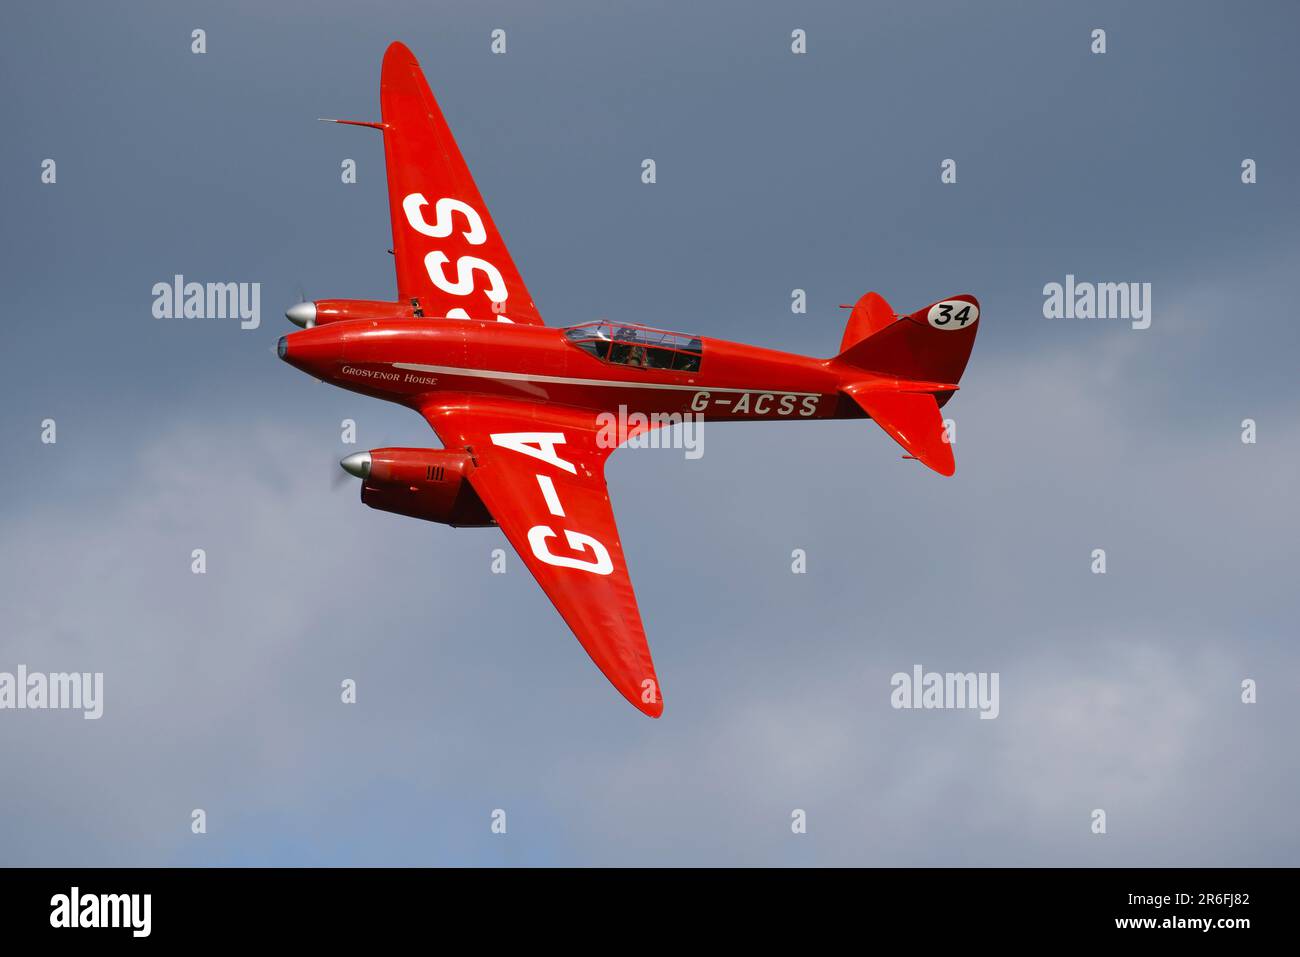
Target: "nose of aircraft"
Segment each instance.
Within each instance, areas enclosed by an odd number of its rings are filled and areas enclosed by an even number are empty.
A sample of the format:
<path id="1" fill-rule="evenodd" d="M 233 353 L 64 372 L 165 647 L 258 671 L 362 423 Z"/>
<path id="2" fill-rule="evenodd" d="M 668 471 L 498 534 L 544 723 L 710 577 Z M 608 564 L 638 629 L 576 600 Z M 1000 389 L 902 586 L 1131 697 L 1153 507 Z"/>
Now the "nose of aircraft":
<path id="1" fill-rule="evenodd" d="M 317 310 L 314 302 L 303 301 L 290 306 L 285 313 L 286 319 L 302 328 L 308 328 L 315 325 Z"/>
<path id="2" fill-rule="evenodd" d="M 289 365 L 320 380 L 333 381 L 340 368 L 346 352 L 351 331 L 347 329 L 348 323 L 329 323 L 300 330 L 295 330 L 280 338 L 277 343 L 277 353 L 280 359 Z"/>
<path id="3" fill-rule="evenodd" d="M 343 458 L 339 463 L 343 470 L 356 477 L 364 480 L 368 477 L 371 467 L 371 455 L 369 451 L 354 453 Z"/>

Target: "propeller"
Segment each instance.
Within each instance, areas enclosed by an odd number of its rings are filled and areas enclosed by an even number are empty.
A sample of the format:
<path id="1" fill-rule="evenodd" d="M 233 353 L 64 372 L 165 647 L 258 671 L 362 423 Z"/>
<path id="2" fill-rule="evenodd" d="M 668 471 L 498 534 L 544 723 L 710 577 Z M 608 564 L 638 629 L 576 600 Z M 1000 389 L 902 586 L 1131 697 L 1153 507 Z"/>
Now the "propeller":
<path id="1" fill-rule="evenodd" d="M 331 491 L 336 492 L 352 482 L 352 476 L 347 473 L 344 469 L 340 467 L 340 462 L 336 459 L 332 459 L 330 463 L 331 477 Z"/>

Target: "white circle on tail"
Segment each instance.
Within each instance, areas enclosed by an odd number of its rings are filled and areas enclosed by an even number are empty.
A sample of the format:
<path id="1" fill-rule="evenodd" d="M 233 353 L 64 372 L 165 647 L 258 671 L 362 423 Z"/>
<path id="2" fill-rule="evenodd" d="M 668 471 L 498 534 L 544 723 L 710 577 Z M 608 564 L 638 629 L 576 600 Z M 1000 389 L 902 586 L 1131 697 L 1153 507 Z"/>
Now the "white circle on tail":
<path id="1" fill-rule="evenodd" d="M 979 306 L 964 300 L 946 300 L 931 306 L 926 317 L 930 325 L 941 330 L 950 330 L 968 328 L 977 322 L 979 315 Z"/>

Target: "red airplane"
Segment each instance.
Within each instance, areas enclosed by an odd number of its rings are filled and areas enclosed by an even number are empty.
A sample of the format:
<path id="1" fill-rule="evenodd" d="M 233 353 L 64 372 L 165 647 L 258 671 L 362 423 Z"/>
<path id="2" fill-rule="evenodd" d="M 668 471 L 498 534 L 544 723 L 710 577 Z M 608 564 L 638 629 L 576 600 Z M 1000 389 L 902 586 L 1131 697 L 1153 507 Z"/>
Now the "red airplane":
<path id="1" fill-rule="evenodd" d="M 867 293 L 852 307 L 838 356 L 822 359 L 620 322 L 585 322 L 565 328 L 545 327 L 411 51 L 393 42 L 382 61 L 381 123 L 333 120 L 383 131 L 398 295 L 397 301 L 321 300 L 293 305 L 286 316 L 303 329 L 278 340 L 279 358 L 314 377 L 355 392 L 408 406 L 424 416 L 444 448 L 383 448 L 347 456 L 340 465 L 362 480 L 361 501 L 370 507 L 453 526 L 499 526 L 599 669 L 635 707 L 654 718 L 663 712 L 663 693 L 656 676 L 605 483 L 604 462 L 620 439 L 677 421 L 873 419 L 915 459 L 946 477 L 956 470 L 940 409 L 957 389 L 977 332 L 980 305 L 972 295 L 956 295 L 900 317 L 878 293 Z M 610 420 L 620 409 L 635 427 L 611 441 Z"/>

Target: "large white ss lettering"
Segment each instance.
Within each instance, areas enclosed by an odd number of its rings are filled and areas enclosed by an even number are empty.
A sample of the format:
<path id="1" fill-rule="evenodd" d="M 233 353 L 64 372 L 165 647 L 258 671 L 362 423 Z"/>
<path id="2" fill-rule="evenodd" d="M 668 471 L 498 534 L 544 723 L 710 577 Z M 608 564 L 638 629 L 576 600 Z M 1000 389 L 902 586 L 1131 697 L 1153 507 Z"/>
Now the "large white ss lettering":
<path id="1" fill-rule="evenodd" d="M 435 249 L 427 254 L 424 261 L 429 276 L 434 285 L 446 293 L 457 296 L 466 296 L 475 290 L 475 283 L 473 273 L 475 269 L 483 271 L 489 278 L 491 287 L 484 292 L 494 302 L 504 302 L 508 296 L 503 277 L 495 266 L 481 258 L 467 255 L 459 258 L 456 264 L 457 272 L 455 282 L 446 278 L 442 266 L 450 261 L 445 253 Z"/>
<path id="2" fill-rule="evenodd" d="M 427 205 L 427 200 L 422 193 L 413 193 L 405 197 L 402 204 L 404 212 L 411 227 L 423 235 L 435 238 L 445 238 L 451 235 L 452 229 L 451 216 L 453 212 L 461 212 L 469 222 L 469 229 L 464 233 L 464 237 L 471 245 L 482 245 L 486 240 L 486 233 L 481 217 L 475 209 L 462 201 L 449 197 L 440 198 L 435 205 L 436 223 L 431 226 L 424 220 L 423 207 Z"/>

